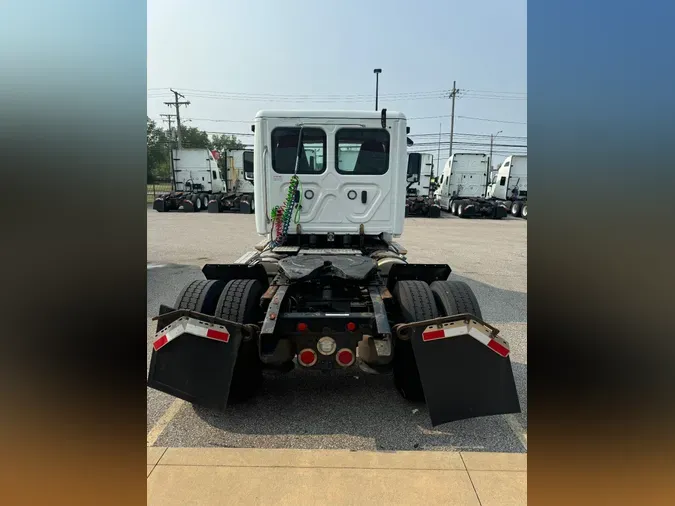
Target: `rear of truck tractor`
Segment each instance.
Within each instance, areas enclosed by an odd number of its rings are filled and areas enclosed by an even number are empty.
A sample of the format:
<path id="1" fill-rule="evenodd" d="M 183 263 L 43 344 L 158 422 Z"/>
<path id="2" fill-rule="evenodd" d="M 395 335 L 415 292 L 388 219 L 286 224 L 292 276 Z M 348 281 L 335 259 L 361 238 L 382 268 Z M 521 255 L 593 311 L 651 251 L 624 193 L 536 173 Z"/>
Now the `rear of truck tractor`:
<path id="1" fill-rule="evenodd" d="M 205 279 L 194 281 L 184 288 L 173 307 L 160 307 L 147 385 L 195 404 L 217 409 L 254 396 L 266 369 L 283 373 L 298 367 L 306 372 L 358 369 L 368 373 L 393 375 L 393 385 L 406 400 L 426 402 L 433 425 L 466 418 L 520 412 L 520 407 L 511 367 L 508 344 L 500 337 L 498 330 L 482 320 L 481 310 L 471 289 L 463 282 L 448 280 L 452 269 L 447 265 L 408 264 L 405 249 L 393 241 L 403 230 L 406 175 L 406 118 L 400 113 L 381 111 L 262 111 L 255 117 L 255 196 L 260 204 L 255 213 L 257 233 L 270 238 L 233 264 L 206 265 L 202 271 Z"/>

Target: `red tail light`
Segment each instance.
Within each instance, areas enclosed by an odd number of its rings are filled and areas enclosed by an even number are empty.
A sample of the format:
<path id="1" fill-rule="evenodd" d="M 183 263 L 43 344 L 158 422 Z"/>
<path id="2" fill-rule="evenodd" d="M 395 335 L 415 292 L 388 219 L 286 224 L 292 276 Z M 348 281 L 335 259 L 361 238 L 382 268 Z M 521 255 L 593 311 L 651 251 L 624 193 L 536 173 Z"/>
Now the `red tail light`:
<path id="1" fill-rule="evenodd" d="M 353 322 L 348 322 L 346 326 L 347 330 L 351 332 L 355 331 L 357 327 L 355 323 Z"/>
<path id="2" fill-rule="evenodd" d="M 336 359 L 339 365 L 346 367 L 350 366 L 354 363 L 355 359 L 354 353 L 350 349 L 344 348 L 339 350 L 336 355 Z"/>
<path id="3" fill-rule="evenodd" d="M 297 331 L 302 332 L 306 331 L 308 329 L 308 325 L 306 323 L 302 322 L 301 322 L 297 324 Z"/>
<path id="4" fill-rule="evenodd" d="M 307 348 L 298 353 L 298 362 L 302 365 L 306 367 L 310 367 L 314 365 L 317 361 L 317 355 L 315 351 L 311 349 Z"/>

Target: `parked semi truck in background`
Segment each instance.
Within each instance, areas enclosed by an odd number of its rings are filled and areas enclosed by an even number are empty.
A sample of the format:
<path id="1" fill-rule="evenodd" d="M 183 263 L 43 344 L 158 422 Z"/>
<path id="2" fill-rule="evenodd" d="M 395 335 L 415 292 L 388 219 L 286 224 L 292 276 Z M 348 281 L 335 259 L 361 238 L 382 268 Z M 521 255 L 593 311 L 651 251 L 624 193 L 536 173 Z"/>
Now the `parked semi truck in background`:
<path id="1" fill-rule="evenodd" d="M 424 153 L 408 153 L 406 200 L 405 216 L 422 216 L 436 218 L 440 217 L 440 208 L 437 203 L 433 194 L 436 188 L 436 180 L 434 168 L 434 159 L 432 154 Z"/>
<path id="2" fill-rule="evenodd" d="M 512 155 L 507 157 L 493 174 L 487 190 L 487 197 L 505 202 L 511 214 L 516 217 L 520 216 L 527 219 L 528 210 L 527 205 L 527 155 Z"/>
<path id="3" fill-rule="evenodd" d="M 455 153 L 446 162 L 438 187 L 435 192 L 435 196 L 441 208 L 455 215 L 463 218 L 474 217 L 483 217 L 497 219 L 505 218 L 508 212 L 506 204 L 486 197 L 489 166 L 489 158 L 486 154 L 478 153 Z"/>
<path id="4" fill-rule="evenodd" d="M 177 210 L 185 212 L 198 212 L 208 208 L 210 212 L 237 212 L 252 213 L 254 208 L 253 191 L 253 150 L 233 150 L 226 152 L 224 162 L 225 169 L 221 170 L 218 164 L 218 153 L 204 148 L 181 148 L 172 150 L 173 161 L 173 190 L 169 193 L 157 195 L 153 207 L 158 212 Z"/>

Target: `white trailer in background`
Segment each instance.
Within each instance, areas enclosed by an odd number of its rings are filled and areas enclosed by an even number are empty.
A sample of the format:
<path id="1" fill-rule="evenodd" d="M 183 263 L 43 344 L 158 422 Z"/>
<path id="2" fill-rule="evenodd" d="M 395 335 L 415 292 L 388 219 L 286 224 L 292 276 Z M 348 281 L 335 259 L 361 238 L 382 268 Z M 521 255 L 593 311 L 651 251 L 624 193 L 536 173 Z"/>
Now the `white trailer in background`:
<path id="1" fill-rule="evenodd" d="M 215 212 L 230 211 L 252 213 L 254 208 L 253 197 L 253 150 L 232 150 L 226 154 L 226 171 L 222 171 L 218 164 L 218 153 L 205 148 L 182 148 L 172 150 L 173 162 L 173 192 L 156 196 L 153 208 L 160 212 L 175 210 L 186 212 L 197 212 L 213 206 Z"/>
<path id="2" fill-rule="evenodd" d="M 441 208 L 461 218 L 480 217 L 499 219 L 506 217 L 507 213 L 506 207 L 495 200 L 486 198 L 487 182 L 489 166 L 489 157 L 482 153 L 455 153 L 446 162 L 435 196 Z"/>
<path id="3" fill-rule="evenodd" d="M 406 197 L 406 216 L 422 216 L 434 218 L 440 217 L 440 209 L 433 195 L 436 188 L 436 179 L 434 159 L 433 155 L 428 153 L 420 153 L 410 152 L 408 155 Z"/>
<path id="4" fill-rule="evenodd" d="M 496 199 L 505 203 L 508 207 L 511 214 L 516 217 L 521 216 L 526 219 L 528 211 L 527 206 L 527 155 L 512 155 L 507 157 L 493 174 L 487 192 L 488 198 Z"/>

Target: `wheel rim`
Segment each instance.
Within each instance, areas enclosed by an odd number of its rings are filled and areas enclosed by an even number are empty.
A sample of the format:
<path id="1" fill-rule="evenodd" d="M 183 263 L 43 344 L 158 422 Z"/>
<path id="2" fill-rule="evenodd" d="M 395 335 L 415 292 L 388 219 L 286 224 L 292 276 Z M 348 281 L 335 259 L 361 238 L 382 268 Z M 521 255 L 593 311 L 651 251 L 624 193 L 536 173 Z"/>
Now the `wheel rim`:
<path id="1" fill-rule="evenodd" d="M 201 203 L 202 205 L 201 199 L 197 198 L 196 201 L 195 206 L 196 204 L 196 209 L 199 210 L 201 209 Z"/>
<path id="2" fill-rule="evenodd" d="M 203 200 L 203 207 L 208 207 L 208 203 L 209 199 L 206 195 Z"/>
<path id="3" fill-rule="evenodd" d="M 251 211 L 255 211 L 255 207 L 254 200 L 251 200 Z"/>
<path id="4" fill-rule="evenodd" d="M 463 211 L 463 207 L 464 206 L 460 205 L 457 207 L 457 211 L 458 215 L 462 215 Z"/>
<path id="5" fill-rule="evenodd" d="M 524 217 L 527 216 L 527 206 L 524 206 L 522 210 L 522 214 Z"/>
<path id="6" fill-rule="evenodd" d="M 512 214 L 517 214 L 518 210 L 518 204 L 514 203 L 512 206 L 511 211 Z"/>

